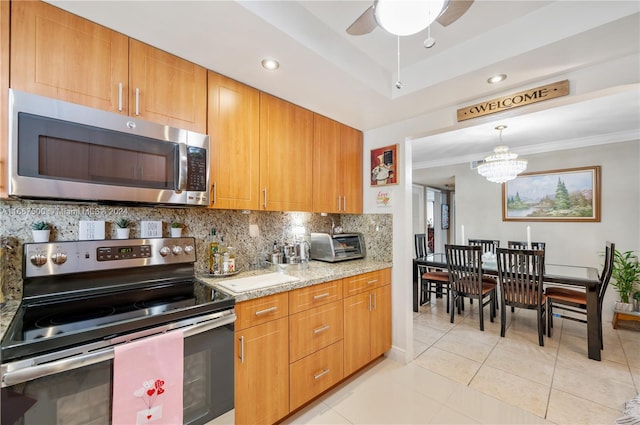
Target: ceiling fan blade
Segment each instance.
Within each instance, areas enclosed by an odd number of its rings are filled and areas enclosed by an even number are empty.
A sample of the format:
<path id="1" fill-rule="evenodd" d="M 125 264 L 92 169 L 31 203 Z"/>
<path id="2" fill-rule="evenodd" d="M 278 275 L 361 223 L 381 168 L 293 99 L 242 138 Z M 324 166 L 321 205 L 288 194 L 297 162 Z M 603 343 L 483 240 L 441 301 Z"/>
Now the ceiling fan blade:
<path id="1" fill-rule="evenodd" d="M 377 23 L 374 16 L 374 8 L 372 4 L 371 6 L 364 11 L 347 29 L 347 33 L 351 35 L 362 35 L 367 34 L 371 32 L 377 27 Z"/>
<path id="2" fill-rule="evenodd" d="M 436 20 L 440 24 L 445 27 L 451 24 L 461 17 L 470 7 L 475 0 L 450 0 L 450 1 L 447 7 L 444 11 Z"/>

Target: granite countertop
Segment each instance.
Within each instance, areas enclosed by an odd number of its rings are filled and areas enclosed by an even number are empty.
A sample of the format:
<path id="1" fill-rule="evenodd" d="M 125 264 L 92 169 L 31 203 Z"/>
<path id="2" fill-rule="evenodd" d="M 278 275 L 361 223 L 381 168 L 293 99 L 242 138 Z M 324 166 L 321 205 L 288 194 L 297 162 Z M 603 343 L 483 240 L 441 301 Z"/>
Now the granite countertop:
<path id="1" fill-rule="evenodd" d="M 228 278 L 219 278 L 208 275 L 197 276 L 199 280 L 235 297 L 237 303 L 248 300 L 317 284 L 329 281 L 392 267 L 392 262 L 375 261 L 366 259 L 352 260 L 335 263 L 329 263 L 318 261 L 311 261 L 305 264 L 293 264 L 273 265 L 269 268 L 242 272 Z M 275 272 L 297 278 L 297 281 L 284 283 L 258 289 L 240 292 L 234 292 L 219 284 L 226 280 L 253 276 Z"/>
<path id="2" fill-rule="evenodd" d="M 383 262 L 364 259 L 333 263 L 328 263 L 316 261 L 311 261 L 307 264 L 293 265 L 274 265 L 269 268 L 241 272 L 229 278 L 215 278 L 208 275 L 196 276 L 199 280 L 235 297 L 236 302 L 244 301 L 269 295 L 355 275 L 391 267 L 391 262 Z M 300 279 L 296 281 L 238 293 L 229 290 L 219 285 L 220 281 L 251 276 L 277 272 Z M 0 339 L 2 339 L 21 302 L 13 300 L 0 307 Z"/>

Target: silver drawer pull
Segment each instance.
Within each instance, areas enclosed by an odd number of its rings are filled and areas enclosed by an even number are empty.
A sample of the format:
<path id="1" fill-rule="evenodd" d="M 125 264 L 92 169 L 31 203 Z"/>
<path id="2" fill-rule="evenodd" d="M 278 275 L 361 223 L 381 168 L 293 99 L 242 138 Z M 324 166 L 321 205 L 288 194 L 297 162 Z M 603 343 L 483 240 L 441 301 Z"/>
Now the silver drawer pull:
<path id="1" fill-rule="evenodd" d="M 331 371 L 328 369 L 326 369 L 320 372 L 321 373 L 314 374 L 314 379 L 316 379 L 316 380 L 329 373 Z"/>
<path id="2" fill-rule="evenodd" d="M 373 284 L 378 282 L 378 280 L 376 279 L 374 279 L 369 281 L 368 280 L 367 284 Z"/>
<path id="3" fill-rule="evenodd" d="M 327 292 L 327 293 L 320 294 L 316 295 L 313 296 L 314 301 L 315 300 L 319 299 L 324 298 L 330 295 L 331 294 Z"/>
<path id="4" fill-rule="evenodd" d="M 254 312 L 256 316 L 257 316 L 273 312 L 277 310 L 277 307 L 275 306 L 262 310 Z"/>
<path id="5" fill-rule="evenodd" d="M 325 331 L 329 329 L 331 327 L 328 325 L 326 325 L 319 328 L 313 330 L 314 334 L 317 334 Z"/>

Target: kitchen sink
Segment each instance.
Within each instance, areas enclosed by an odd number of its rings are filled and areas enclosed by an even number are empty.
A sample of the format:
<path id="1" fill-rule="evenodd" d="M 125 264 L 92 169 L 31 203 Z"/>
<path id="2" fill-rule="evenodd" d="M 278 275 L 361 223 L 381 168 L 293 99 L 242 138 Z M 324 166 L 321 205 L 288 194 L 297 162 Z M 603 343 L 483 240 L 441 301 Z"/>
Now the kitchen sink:
<path id="1" fill-rule="evenodd" d="M 299 281 L 300 279 L 295 277 L 276 272 L 269 273 L 252 276 L 231 279 L 227 279 L 217 282 L 218 285 L 236 293 L 260 289 L 287 283 Z"/>

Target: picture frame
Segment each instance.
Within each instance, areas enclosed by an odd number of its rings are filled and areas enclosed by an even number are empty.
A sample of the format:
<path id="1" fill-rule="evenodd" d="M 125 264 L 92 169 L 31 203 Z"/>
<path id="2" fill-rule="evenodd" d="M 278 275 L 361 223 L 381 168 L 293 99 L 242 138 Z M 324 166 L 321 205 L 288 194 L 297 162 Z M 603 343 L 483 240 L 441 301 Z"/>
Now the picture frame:
<path id="1" fill-rule="evenodd" d="M 520 174 L 517 178 L 502 184 L 502 221 L 509 221 L 578 222 L 600 222 L 600 165 L 583 167 L 534 172 Z"/>
<path id="2" fill-rule="evenodd" d="M 444 229 L 448 229 L 449 227 L 449 205 L 447 204 L 442 204 L 441 207 L 441 228 Z"/>
<path id="3" fill-rule="evenodd" d="M 370 150 L 371 151 L 370 174 L 370 182 L 371 186 L 381 186 L 398 184 L 398 177 L 399 173 L 397 157 L 398 144 Z"/>

